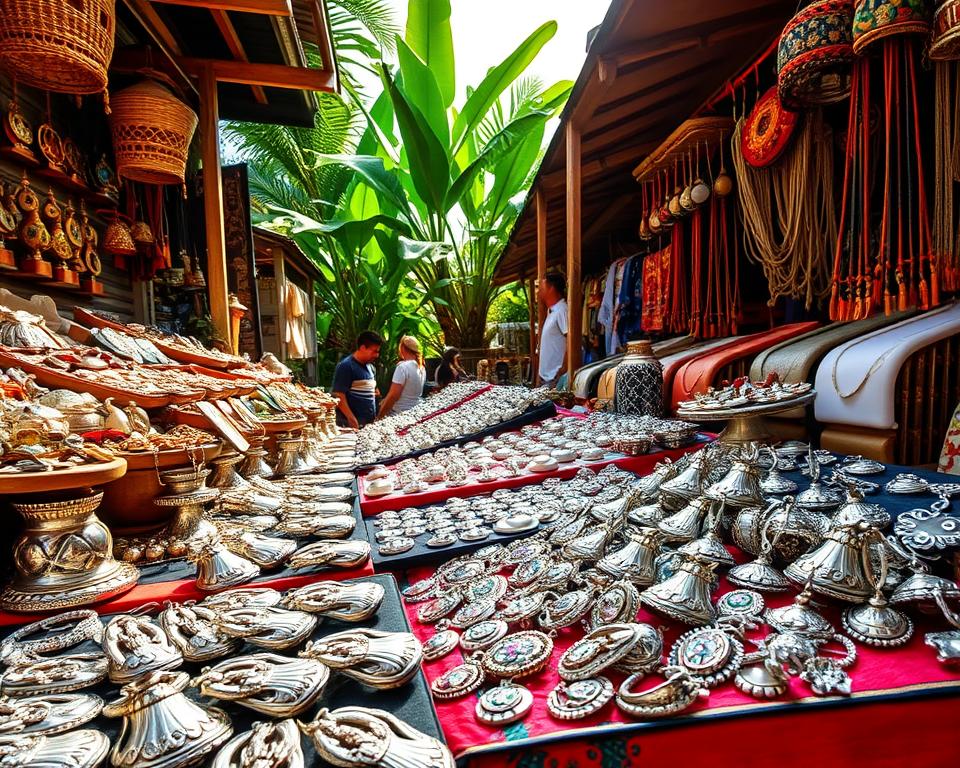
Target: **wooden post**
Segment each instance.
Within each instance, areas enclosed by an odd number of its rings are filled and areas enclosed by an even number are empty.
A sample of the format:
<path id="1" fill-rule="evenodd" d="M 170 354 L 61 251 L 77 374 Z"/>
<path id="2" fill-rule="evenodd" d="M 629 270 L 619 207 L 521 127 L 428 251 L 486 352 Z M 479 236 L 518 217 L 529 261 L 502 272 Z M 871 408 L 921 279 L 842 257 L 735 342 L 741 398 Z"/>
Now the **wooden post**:
<path id="1" fill-rule="evenodd" d="M 204 202 L 207 255 L 207 282 L 212 322 L 217 332 L 226 342 L 227 348 L 231 349 L 230 322 L 228 299 L 221 169 L 220 164 L 219 119 L 217 83 L 212 67 L 207 67 L 200 78 L 201 138 L 201 151 L 203 168 Z"/>
<path id="2" fill-rule="evenodd" d="M 581 167 L 580 132 L 569 120 L 566 126 L 566 237 L 567 241 L 566 260 L 567 299 L 569 313 L 567 343 L 567 355 L 568 387 L 572 388 L 574 371 L 580 367 L 582 340 L 582 297 L 581 274 Z"/>
<path id="3" fill-rule="evenodd" d="M 536 286 L 535 279 L 532 275 L 527 281 L 527 292 L 529 311 L 530 353 L 530 363 L 531 379 L 535 384 L 538 370 L 538 335 L 537 314 L 534 310 L 534 305 L 536 301 Z"/>
<path id="4" fill-rule="evenodd" d="M 537 288 L 547 272 L 547 205 L 544 193 L 542 188 L 538 188 L 535 195 L 536 207 L 537 264 Z M 536 302 L 538 329 L 543 327 L 547 312 L 546 306 L 535 295 L 531 298 L 531 302 Z"/>

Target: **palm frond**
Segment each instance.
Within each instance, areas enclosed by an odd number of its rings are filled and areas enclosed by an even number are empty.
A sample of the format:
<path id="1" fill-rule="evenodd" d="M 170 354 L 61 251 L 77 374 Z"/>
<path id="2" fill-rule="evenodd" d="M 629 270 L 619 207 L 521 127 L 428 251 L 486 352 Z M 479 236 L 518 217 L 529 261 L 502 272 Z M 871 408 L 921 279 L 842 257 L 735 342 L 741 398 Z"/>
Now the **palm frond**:
<path id="1" fill-rule="evenodd" d="M 392 52 L 394 47 L 394 37 L 400 32 L 392 6 L 387 0 L 332 0 L 329 5 L 329 11 L 332 35 L 336 44 L 338 36 L 345 35 L 356 30 L 358 24 L 365 28 L 386 52 Z"/>

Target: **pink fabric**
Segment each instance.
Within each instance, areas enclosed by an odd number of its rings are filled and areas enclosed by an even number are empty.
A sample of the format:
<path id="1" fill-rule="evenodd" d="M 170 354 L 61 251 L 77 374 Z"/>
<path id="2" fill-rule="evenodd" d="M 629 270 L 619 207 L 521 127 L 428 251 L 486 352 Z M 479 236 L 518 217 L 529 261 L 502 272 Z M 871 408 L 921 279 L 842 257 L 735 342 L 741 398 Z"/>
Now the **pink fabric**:
<path id="1" fill-rule="evenodd" d="M 923 616 L 918 621 L 915 635 L 905 647 L 892 650 L 874 649 L 858 644 L 858 659 L 850 670 L 854 693 L 887 692 L 918 686 L 922 688 L 945 682 L 960 682 L 960 668 L 951 669 L 937 662 L 935 651 L 924 644 L 924 632 L 946 629 L 943 621 L 931 621 Z M 571 729 L 582 729 L 608 723 L 632 723 L 637 721 L 626 716 L 612 702 L 594 716 L 572 723 L 558 721 L 549 716 L 545 703 L 546 696 L 558 684 L 557 663 L 562 653 L 584 633 L 579 626 L 561 630 L 554 638 L 554 650 L 546 669 L 536 675 L 518 680 L 536 696 L 533 711 L 521 722 L 527 737 L 533 738 Z M 477 696 L 471 695 L 457 700 L 436 702 L 439 719 L 450 747 L 456 756 L 471 748 L 504 741 L 505 731 L 481 725 L 473 715 Z M 759 701 L 739 692 L 730 681 L 711 691 L 709 698 L 693 707 L 688 713 L 718 711 L 731 708 L 744 709 L 746 715 L 772 704 Z M 640 608 L 637 620 L 665 628 L 665 652 L 669 650 L 676 638 L 688 629 Z M 431 682 L 445 672 L 464 661 L 459 649 L 438 660 L 423 664 L 427 679 Z M 405 609 L 414 632 L 423 641 L 434 634 L 434 626 L 420 624 L 415 617 L 420 604 L 406 604 Z M 788 694 L 775 701 L 796 701 L 812 697 L 809 686 L 799 679 L 792 679 Z M 411 584 L 433 573 L 433 568 L 412 569 L 406 576 Z M 766 597 L 768 606 L 777 607 L 792 602 L 792 594 Z M 836 627 L 840 627 L 840 611 L 832 607 L 823 610 Z M 608 669 L 604 673 L 617 687 L 625 677 L 619 673 Z M 718 595 L 732 588 L 722 579 Z M 902 731 L 902 738 L 910 739 L 908 728 Z M 739 563 L 746 559 L 734 551 Z M 661 678 L 650 677 L 649 686 Z M 746 652 L 756 649 L 748 642 Z M 956 744 L 954 740 L 953 760 L 956 756 Z M 683 745 L 682 734 L 676 744 Z"/>

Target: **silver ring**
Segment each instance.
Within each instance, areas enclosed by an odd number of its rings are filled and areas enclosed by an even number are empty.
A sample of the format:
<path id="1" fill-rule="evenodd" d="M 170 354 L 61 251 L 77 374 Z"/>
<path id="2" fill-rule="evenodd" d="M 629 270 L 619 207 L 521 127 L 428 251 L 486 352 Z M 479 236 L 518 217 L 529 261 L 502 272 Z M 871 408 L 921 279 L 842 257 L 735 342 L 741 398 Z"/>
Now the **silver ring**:
<path id="1" fill-rule="evenodd" d="M 39 654 L 57 652 L 77 645 L 88 640 L 93 640 L 99 643 L 102 639 L 104 628 L 96 612 L 88 609 L 80 609 L 48 617 L 19 628 L 9 635 L 0 646 L 0 659 L 7 659 L 16 653 L 29 652 Z M 52 630 L 76 622 L 70 630 L 47 637 L 31 640 L 22 639 L 38 633 Z"/>

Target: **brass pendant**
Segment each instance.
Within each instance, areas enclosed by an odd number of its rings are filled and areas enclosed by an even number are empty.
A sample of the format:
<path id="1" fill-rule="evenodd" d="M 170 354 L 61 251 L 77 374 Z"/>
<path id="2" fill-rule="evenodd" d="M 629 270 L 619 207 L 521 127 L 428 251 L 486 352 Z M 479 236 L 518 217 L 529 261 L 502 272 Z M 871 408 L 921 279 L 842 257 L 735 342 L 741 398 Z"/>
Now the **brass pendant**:
<path id="1" fill-rule="evenodd" d="M 259 653 L 227 660 L 203 671 L 191 684 L 199 689 L 203 695 L 226 701 L 232 701 L 273 718 L 292 717 L 302 713 L 315 703 L 325 690 L 330 674 L 326 665 L 310 659 L 296 659 L 269 653 Z"/>
<path id="2" fill-rule="evenodd" d="M 211 763 L 211 768 L 305 768 L 305 761 L 300 741 L 300 733 L 294 720 L 288 719 L 278 722 L 255 722 L 250 730 L 236 736 L 222 747 Z"/>

